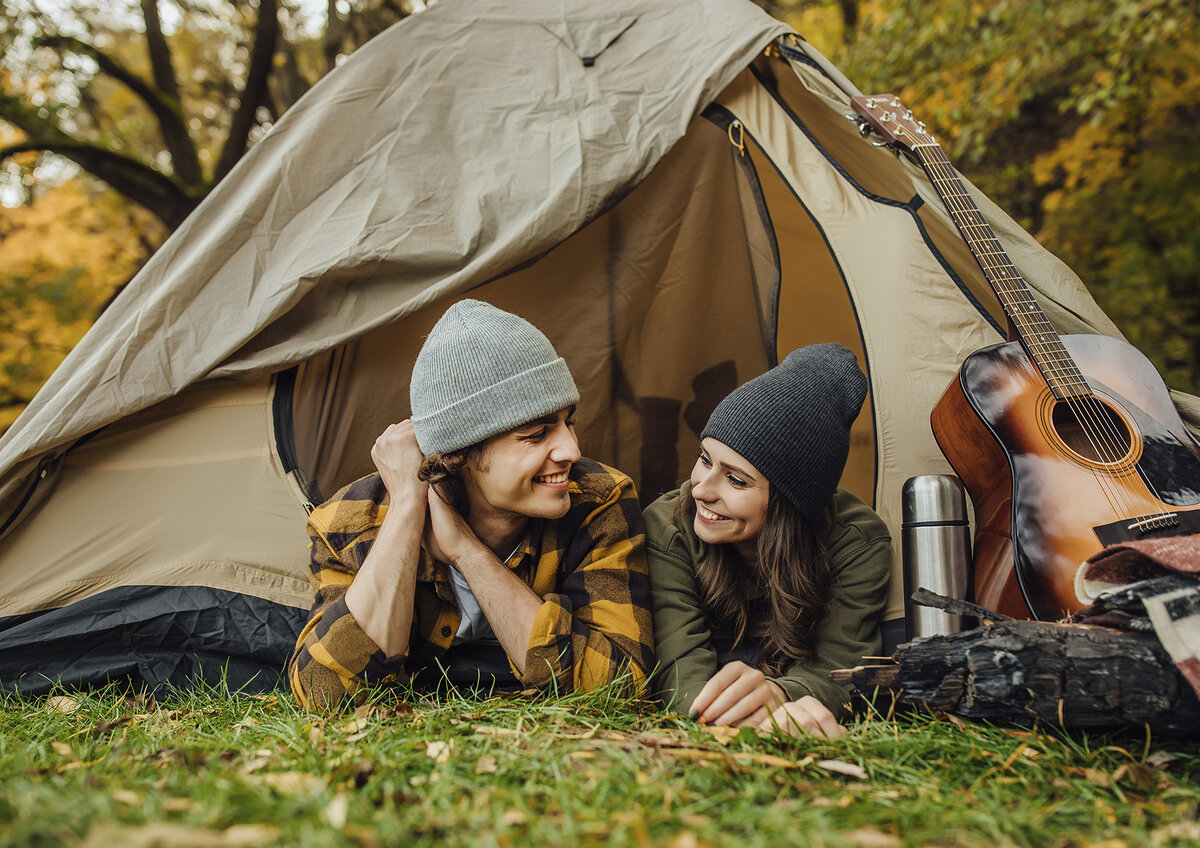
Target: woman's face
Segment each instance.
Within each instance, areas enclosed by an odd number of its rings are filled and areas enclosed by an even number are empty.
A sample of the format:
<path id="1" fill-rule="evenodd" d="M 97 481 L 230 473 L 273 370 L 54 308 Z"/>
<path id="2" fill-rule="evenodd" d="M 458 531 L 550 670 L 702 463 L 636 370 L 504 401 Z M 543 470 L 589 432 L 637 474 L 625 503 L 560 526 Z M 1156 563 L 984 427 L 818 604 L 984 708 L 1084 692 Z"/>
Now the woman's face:
<path id="1" fill-rule="evenodd" d="M 755 540 L 765 521 L 769 491 L 768 481 L 743 457 L 721 442 L 710 437 L 703 439 L 700 454 L 691 474 L 692 495 L 697 507 L 694 523 L 695 532 L 702 541 L 711 544 L 742 544 L 745 549 Z"/>
<path id="2" fill-rule="evenodd" d="M 472 520 L 488 515 L 498 518 L 540 517 L 553 519 L 562 517 L 570 507 L 568 474 L 572 465 L 581 457 L 574 430 L 574 406 L 535 420 L 485 440 L 481 456 L 467 464 L 464 475 Z"/>

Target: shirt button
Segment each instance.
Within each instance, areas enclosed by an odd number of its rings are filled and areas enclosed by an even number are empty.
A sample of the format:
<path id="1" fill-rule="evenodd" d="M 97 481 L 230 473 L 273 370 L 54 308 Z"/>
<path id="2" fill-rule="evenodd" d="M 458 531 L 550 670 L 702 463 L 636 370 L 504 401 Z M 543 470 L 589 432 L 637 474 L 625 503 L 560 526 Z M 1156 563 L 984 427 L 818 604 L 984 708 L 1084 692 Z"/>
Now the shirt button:
<path id="1" fill-rule="evenodd" d="M 441 635 L 444 637 L 449 637 L 452 633 L 452 629 L 448 626 L 443 626 L 441 629 Z"/>

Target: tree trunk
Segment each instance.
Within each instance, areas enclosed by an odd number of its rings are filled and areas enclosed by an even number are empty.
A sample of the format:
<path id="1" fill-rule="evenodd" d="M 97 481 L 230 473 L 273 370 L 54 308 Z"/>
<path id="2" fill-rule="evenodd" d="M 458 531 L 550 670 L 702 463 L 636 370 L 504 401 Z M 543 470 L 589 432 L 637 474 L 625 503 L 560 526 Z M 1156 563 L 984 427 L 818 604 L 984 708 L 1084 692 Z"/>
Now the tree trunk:
<path id="1" fill-rule="evenodd" d="M 974 719 L 1028 723 L 1036 720 L 1066 728 L 1109 729 L 1148 725 L 1153 732 L 1200 737 L 1200 702 L 1155 637 L 1091 626 L 1008 620 L 952 635 L 921 638 L 900 646 L 894 656 L 895 664 L 834 671 L 831 676 L 838 682 L 855 684 L 861 692 L 881 688 L 898 690 L 898 703 L 924 706 Z"/>

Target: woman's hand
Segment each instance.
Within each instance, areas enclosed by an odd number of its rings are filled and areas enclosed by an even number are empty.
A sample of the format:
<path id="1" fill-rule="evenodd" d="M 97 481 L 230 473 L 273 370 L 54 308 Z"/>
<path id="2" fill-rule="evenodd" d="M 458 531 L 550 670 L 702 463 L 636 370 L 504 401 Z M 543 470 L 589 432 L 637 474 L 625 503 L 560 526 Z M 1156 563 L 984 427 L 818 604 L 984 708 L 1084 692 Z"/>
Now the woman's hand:
<path id="1" fill-rule="evenodd" d="M 784 704 L 786 696 L 782 689 L 759 670 L 740 661 L 735 661 L 725 665 L 708 681 L 692 703 L 689 713 L 702 724 L 733 726 L 757 726 L 772 716 L 772 711 Z"/>
<path id="2" fill-rule="evenodd" d="M 797 700 L 784 703 L 775 709 L 757 725 L 758 729 L 765 731 L 780 731 L 792 734 L 808 733 L 833 739 L 845 734 L 847 729 L 840 725 L 831 711 L 818 699 L 809 694 Z"/>

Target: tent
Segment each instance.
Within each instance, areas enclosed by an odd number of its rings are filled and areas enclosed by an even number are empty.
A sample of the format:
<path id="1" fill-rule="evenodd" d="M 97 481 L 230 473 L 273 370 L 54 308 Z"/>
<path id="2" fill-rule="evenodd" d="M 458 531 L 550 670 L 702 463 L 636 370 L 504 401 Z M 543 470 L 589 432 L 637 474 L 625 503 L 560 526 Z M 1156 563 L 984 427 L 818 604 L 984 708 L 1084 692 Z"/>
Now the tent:
<path id="1" fill-rule="evenodd" d="M 862 137 L 846 116 L 854 86 L 809 45 L 746 0 L 615 0 L 600 7 L 577 0 L 444 0 L 373 39 L 299 101 L 164 244 L 59 368 L 0 444 L 0 682 L 25 693 L 125 676 L 153 686 L 224 677 L 231 686 L 274 687 L 309 605 L 305 508 L 371 468 L 369 446 L 386 424 L 407 416 L 407 372 L 424 335 L 449 302 L 468 295 L 520 313 L 544 330 L 569 363 L 583 392 L 577 426 L 584 453 L 630 472 L 646 500 L 680 480 L 692 464 L 699 428 L 720 396 L 802 344 L 836 340 L 856 351 L 870 379 L 870 399 L 853 432 L 852 457 L 842 483 L 876 507 L 900 539 L 900 488 L 913 475 L 949 471 L 928 429 L 929 410 L 968 352 L 1003 339 L 1000 307 L 918 166 Z M 984 197 L 976 198 L 1059 331 L 1118 334 L 1074 275 Z M 892 625 L 904 615 L 899 573 L 888 606 Z"/>

